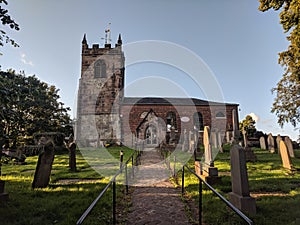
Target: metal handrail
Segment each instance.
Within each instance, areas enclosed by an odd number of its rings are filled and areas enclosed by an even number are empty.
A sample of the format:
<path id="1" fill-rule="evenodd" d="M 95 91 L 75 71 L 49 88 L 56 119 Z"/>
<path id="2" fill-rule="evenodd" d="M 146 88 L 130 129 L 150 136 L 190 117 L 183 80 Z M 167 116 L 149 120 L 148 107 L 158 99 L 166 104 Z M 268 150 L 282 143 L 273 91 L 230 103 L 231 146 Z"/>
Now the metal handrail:
<path id="1" fill-rule="evenodd" d="M 182 168 L 182 194 L 184 194 L 184 167 L 185 167 L 194 175 L 199 179 L 199 220 L 199 224 L 201 224 L 202 220 L 202 183 L 203 183 L 216 195 L 230 208 L 241 218 L 250 225 L 252 225 L 254 224 L 252 220 L 250 219 L 243 213 L 238 209 L 231 203 L 219 193 L 209 184 L 204 180 L 190 168 L 186 165 L 185 164 Z"/>
<path id="2" fill-rule="evenodd" d="M 115 217 L 116 211 L 116 180 L 117 176 L 121 174 L 124 168 L 125 168 L 126 174 L 127 174 L 127 165 L 131 159 L 132 161 L 132 167 L 133 165 L 133 158 L 136 152 L 137 154 L 137 158 L 140 154 L 139 150 L 135 150 L 130 156 L 124 164 L 121 164 L 120 168 L 101 192 L 96 198 L 85 211 L 79 219 L 76 224 L 77 225 L 81 225 L 92 210 L 102 197 L 111 185 L 113 185 L 113 209 L 113 213 L 112 211 L 113 217 L 113 224 L 116 224 L 116 215 Z M 127 175 L 126 176 L 126 193 L 128 193 L 128 186 Z"/>

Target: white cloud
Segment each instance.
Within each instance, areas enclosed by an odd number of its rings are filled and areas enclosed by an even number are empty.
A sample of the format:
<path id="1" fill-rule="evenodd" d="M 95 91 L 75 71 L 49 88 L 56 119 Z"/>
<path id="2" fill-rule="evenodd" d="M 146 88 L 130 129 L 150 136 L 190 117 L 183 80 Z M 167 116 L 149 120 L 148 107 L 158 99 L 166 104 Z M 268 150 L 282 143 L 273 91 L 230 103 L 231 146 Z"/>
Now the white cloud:
<path id="1" fill-rule="evenodd" d="M 21 62 L 26 65 L 34 66 L 33 62 L 31 61 L 26 59 L 26 55 L 23 53 L 21 53 L 20 57 L 21 55 Z"/>
<path id="2" fill-rule="evenodd" d="M 260 120 L 260 117 L 254 113 L 252 112 L 249 114 L 256 123 Z"/>

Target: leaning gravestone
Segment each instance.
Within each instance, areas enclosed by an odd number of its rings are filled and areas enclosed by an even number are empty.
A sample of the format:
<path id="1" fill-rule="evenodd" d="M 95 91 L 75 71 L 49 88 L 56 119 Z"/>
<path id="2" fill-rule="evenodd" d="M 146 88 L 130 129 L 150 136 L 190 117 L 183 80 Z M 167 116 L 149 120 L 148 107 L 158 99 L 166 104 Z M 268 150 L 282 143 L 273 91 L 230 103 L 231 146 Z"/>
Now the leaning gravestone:
<path id="1" fill-rule="evenodd" d="M 248 176 L 246 164 L 245 154 L 244 150 L 241 146 L 237 145 L 233 145 L 233 146 L 230 151 L 231 170 L 232 192 L 229 193 L 229 198 L 231 203 L 243 212 L 251 214 L 256 214 L 256 206 L 255 199 L 250 196 L 248 180 Z"/>
<path id="2" fill-rule="evenodd" d="M 51 141 L 47 141 L 44 147 L 44 150 L 40 153 L 37 164 L 33 182 L 32 184 L 32 188 L 44 188 L 48 186 L 50 178 L 52 166 L 54 158 L 54 143 Z"/>
<path id="3" fill-rule="evenodd" d="M 291 170 L 293 169 L 289 155 L 288 150 L 284 142 L 284 141 L 281 140 L 279 144 L 280 146 L 280 153 L 284 169 L 285 168 Z"/>
<path id="4" fill-rule="evenodd" d="M 270 133 L 267 138 L 268 150 L 272 153 L 276 152 L 275 151 L 275 148 L 274 139 L 271 133 Z"/>
<path id="5" fill-rule="evenodd" d="M 261 136 L 259 140 L 260 144 L 260 148 L 264 150 L 266 149 L 266 145 L 265 138 L 264 136 Z"/>
<path id="6" fill-rule="evenodd" d="M 293 145 L 291 140 L 287 135 L 284 139 L 285 144 L 286 144 L 289 154 L 289 156 L 293 158 L 295 157 L 294 152 Z"/>
<path id="7" fill-rule="evenodd" d="M 278 134 L 276 138 L 276 142 L 277 146 L 278 154 L 280 154 L 280 141 L 282 141 L 282 139 L 280 135 Z"/>

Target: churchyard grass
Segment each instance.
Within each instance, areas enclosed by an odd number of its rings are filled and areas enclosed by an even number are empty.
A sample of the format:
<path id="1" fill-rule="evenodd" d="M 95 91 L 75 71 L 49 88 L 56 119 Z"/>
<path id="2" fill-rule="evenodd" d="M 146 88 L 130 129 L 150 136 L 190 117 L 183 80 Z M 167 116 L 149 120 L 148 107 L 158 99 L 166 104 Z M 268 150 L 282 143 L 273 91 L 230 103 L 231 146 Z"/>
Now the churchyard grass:
<path id="1" fill-rule="evenodd" d="M 258 148 L 253 149 L 257 157 L 257 162 L 247 162 L 247 168 L 248 172 L 250 193 L 256 200 L 257 211 L 256 215 L 248 215 L 254 222 L 254 224 L 269 225 L 274 224 L 281 225 L 287 225 L 300 224 L 300 150 L 295 150 L 295 158 L 291 159 L 292 163 L 296 170 L 292 172 L 283 168 L 280 156 L 276 153 L 271 154 L 266 150 L 262 150 Z M 237 224 L 246 224 L 237 216 L 217 197 L 204 186 L 203 197 L 203 216 L 205 224 L 221 225 L 226 224 L 230 225 Z M 228 194 L 231 190 L 230 163 L 229 149 L 223 153 L 219 153 L 215 160 L 215 165 L 218 169 L 221 183 L 212 185 L 216 190 L 228 199 Z M 186 195 L 184 199 L 192 199 L 197 206 L 198 196 L 198 179 L 186 171 L 185 178 Z M 194 161 L 190 159 L 189 166 L 194 169 Z M 181 182 L 181 173 L 179 172 L 177 181 Z M 196 215 L 190 215 L 195 221 Z"/>
<path id="2" fill-rule="evenodd" d="M 6 164 L 2 164 L 2 173 L 1 180 L 5 180 L 5 192 L 9 192 L 9 202 L 0 204 L 0 215 L 1 225 L 12 225 L 16 224 L 20 225 L 41 224 L 45 225 L 50 224 L 75 224 L 81 215 L 108 183 L 109 179 L 103 177 L 92 168 L 78 150 L 76 153 L 77 159 L 77 172 L 70 172 L 68 166 L 69 159 L 68 152 L 57 154 L 56 153 L 52 168 L 50 184 L 47 188 L 33 190 L 31 187 L 38 157 L 38 156 L 27 157 L 26 161 L 27 165 L 15 165 L 10 161 Z M 111 216 L 112 208 L 112 191 L 108 190 L 101 200 L 96 206 L 84 224 L 108 224 L 112 220 Z M 110 154 L 119 160 L 120 150 L 124 149 L 124 161 L 128 158 L 133 151 L 127 148 L 112 147 L 108 149 Z M 121 203 L 124 196 L 124 186 L 120 183 L 117 187 L 117 201 Z"/>

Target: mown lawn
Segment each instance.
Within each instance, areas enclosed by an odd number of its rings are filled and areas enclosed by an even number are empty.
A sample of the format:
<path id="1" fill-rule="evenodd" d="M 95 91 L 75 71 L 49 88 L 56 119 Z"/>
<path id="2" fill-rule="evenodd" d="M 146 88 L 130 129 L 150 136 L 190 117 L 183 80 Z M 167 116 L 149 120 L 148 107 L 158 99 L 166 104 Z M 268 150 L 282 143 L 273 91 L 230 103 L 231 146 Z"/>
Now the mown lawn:
<path id="1" fill-rule="evenodd" d="M 257 158 L 257 162 L 247 162 L 249 181 L 250 195 L 256 198 L 257 215 L 247 215 L 253 220 L 254 224 L 267 225 L 292 225 L 300 224 L 300 150 L 295 150 L 296 157 L 292 158 L 292 162 L 297 171 L 291 172 L 283 168 L 281 158 L 277 153 L 272 154 L 265 150 L 253 148 Z M 231 210 L 206 188 L 204 188 L 203 197 L 203 214 L 205 225 L 229 224 L 227 225 L 240 224 L 245 224 L 241 219 L 233 214 Z M 228 194 L 231 190 L 230 163 L 229 149 L 224 153 L 219 153 L 215 160 L 215 165 L 218 169 L 221 182 L 213 186 L 216 190 L 228 199 Z M 187 193 L 186 197 L 194 199 L 196 204 L 198 200 L 198 179 L 186 171 L 185 180 L 185 184 Z M 190 160 L 189 166 L 194 169 L 194 161 Z M 178 175 L 179 182 L 181 182 L 181 172 Z"/>
<path id="2" fill-rule="evenodd" d="M 2 164 L 2 173 L 1 180 L 5 180 L 5 191 L 10 194 L 8 203 L 0 203 L 0 224 L 3 225 L 28 225 L 75 224 L 82 214 L 91 203 L 100 193 L 109 181 L 109 178 L 104 177 L 94 168 L 88 164 L 86 158 L 82 156 L 81 152 L 77 150 L 77 172 L 70 172 L 68 166 L 69 157 L 67 152 L 55 155 L 51 176 L 50 185 L 46 188 L 33 190 L 31 187 L 37 162 L 38 156 L 27 157 L 26 161 L 27 165 L 15 165 L 10 161 L 6 164 Z M 112 199 L 112 192 L 110 189 L 104 196 L 94 209 L 84 224 L 107 224 L 111 223 Z M 127 148 L 108 148 L 110 155 L 114 157 L 118 163 L 120 150 L 124 150 L 124 161 L 128 158 L 133 151 Z M 118 203 L 124 194 L 124 186 L 121 184 L 117 186 Z M 103 149 L 98 149 L 94 151 L 106 151 Z"/>

